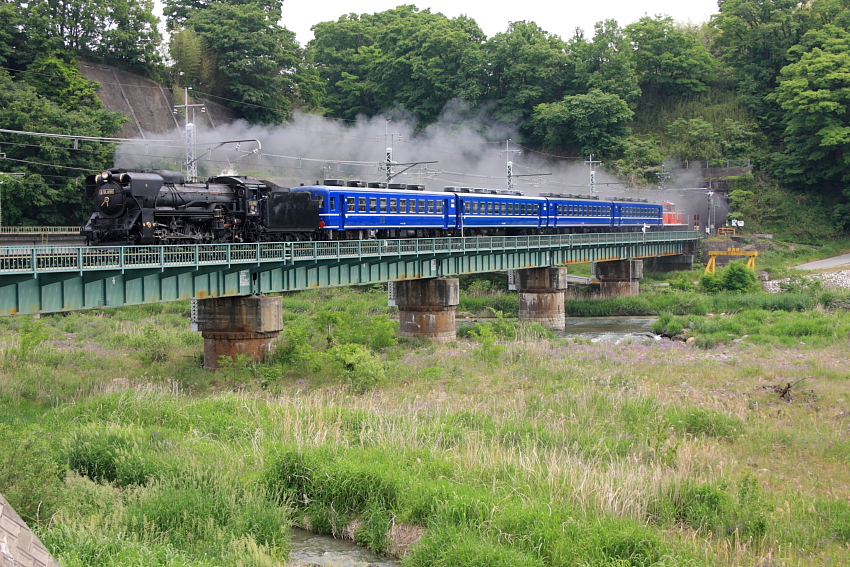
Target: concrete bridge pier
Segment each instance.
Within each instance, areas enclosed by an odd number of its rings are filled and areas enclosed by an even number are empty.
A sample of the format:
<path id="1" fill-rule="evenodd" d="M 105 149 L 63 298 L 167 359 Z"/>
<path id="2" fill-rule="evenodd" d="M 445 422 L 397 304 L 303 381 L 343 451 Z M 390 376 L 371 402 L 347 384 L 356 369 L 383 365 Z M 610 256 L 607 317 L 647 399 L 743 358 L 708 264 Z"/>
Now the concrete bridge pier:
<path id="1" fill-rule="evenodd" d="M 204 340 L 204 356 L 203 367 L 207 369 L 218 369 L 221 356 L 233 358 L 239 355 L 246 355 L 252 359 L 259 361 L 272 350 L 274 342 L 282 329 L 282 298 L 265 296 L 241 296 L 239 297 L 223 297 L 198 300 L 197 324 Z"/>
<path id="2" fill-rule="evenodd" d="M 534 268 L 517 270 L 517 287 L 519 294 L 519 320 L 538 323 L 551 330 L 565 330 L 565 316 L 564 299 L 567 286 L 567 267 L 547 267 L 545 268 Z"/>
<path id="3" fill-rule="evenodd" d="M 600 293 L 601 297 L 618 296 L 636 296 L 639 292 L 639 282 L 643 272 L 643 260 L 615 260 L 617 261 L 594 262 L 595 276 L 600 281 Z"/>
<path id="4" fill-rule="evenodd" d="M 459 300 L 459 280 L 455 278 L 437 278 L 433 279 L 406 280 L 394 282 L 395 300 L 399 310 L 400 337 L 417 338 L 438 342 L 448 342 L 456 339 L 455 313 Z"/>

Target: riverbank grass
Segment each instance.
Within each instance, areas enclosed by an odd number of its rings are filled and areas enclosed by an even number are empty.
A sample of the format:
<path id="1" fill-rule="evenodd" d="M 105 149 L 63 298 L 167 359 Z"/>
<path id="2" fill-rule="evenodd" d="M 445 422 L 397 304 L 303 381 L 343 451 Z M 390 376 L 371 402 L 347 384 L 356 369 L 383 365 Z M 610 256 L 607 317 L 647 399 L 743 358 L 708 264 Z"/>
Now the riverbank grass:
<path id="1" fill-rule="evenodd" d="M 843 310 L 823 307 L 821 298 L 795 300 L 671 293 L 641 299 L 650 307 L 670 307 L 661 320 L 706 337 L 758 329 L 759 340 L 720 338 L 713 349 L 650 339 L 615 346 L 572 343 L 498 316 L 445 346 L 391 341 L 395 323 L 382 289 L 316 291 L 288 296 L 288 330 L 273 357 L 261 365 L 241 361 L 216 374 L 198 368 L 200 341 L 188 329 L 186 304 L 29 319 L 0 319 L 0 441 L 15 450 L 0 452 L 0 488 L 63 565 L 273 566 L 288 556 L 290 524 L 351 539 L 382 553 L 404 556 L 405 565 L 683 565 L 694 566 L 850 564 L 850 500 L 846 361 L 849 355 Z M 751 305 L 711 317 L 672 313 L 673 297 L 712 312 L 720 307 Z M 784 341 L 789 328 L 810 329 L 809 340 Z M 153 333 L 175 349 L 158 358 Z"/>

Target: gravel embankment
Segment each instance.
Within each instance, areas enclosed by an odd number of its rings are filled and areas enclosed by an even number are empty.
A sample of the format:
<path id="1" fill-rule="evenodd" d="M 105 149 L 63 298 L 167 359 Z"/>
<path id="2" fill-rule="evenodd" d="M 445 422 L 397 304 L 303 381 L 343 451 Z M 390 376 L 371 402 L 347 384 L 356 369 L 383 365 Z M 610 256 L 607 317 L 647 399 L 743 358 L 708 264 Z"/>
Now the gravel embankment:
<path id="1" fill-rule="evenodd" d="M 794 278 L 803 281 L 807 279 L 812 280 L 819 280 L 827 287 L 833 287 L 850 288 L 850 269 L 846 269 L 837 271 L 807 275 Z M 789 282 L 791 278 L 780 279 L 762 282 L 763 289 L 771 293 L 777 293 L 781 291 L 780 288 L 781 284 Z"/>

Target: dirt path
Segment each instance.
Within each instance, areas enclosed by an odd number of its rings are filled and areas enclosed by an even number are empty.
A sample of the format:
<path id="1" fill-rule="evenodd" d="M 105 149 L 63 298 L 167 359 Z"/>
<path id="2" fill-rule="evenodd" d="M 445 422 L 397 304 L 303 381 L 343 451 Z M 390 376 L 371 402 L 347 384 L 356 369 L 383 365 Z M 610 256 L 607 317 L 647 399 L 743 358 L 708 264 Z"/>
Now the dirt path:
<path id="1" fill-rule="evenodd" d="M 796 266 L 795 268 L 801 270 L 814 270 L 836 268 L 850 265 L 850 253 L 807 263 Z"/>

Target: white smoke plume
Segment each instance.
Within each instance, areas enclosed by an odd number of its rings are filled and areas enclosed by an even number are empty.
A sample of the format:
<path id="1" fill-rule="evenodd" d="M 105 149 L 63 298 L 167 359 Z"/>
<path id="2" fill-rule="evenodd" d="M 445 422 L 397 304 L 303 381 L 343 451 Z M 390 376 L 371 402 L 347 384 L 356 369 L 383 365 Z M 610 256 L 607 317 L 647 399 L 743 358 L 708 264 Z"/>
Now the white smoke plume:
<path id="1" fill-rule="evenodd" d="M 239 121 L 212 129 L 198 129 L 197 136 L 198 177 L 202 179 L 216 175 L 245 175 L 269 180 L 283 186 L 307 185 L 333 178 L 386 181 L 386 149 L 392 147 L 395 173 L 415 162 L 437 162 L 414 165 L 394 178 L 394 182 L 424 184 L 427 190 L 441 191 L 445 186 L 507 189 L 507 161 L 513 162 L 514 188 L 530 196 L 545 193 L 589 195 L 590 171 L 589 156 L 558 157 L 527 149 L 514 142 L 518 137 L 515 126 L 488 120 L 482 111 L 473 116 L 463 103 L 455 101 L 447 105 L 439 121 L 417 132 L 412 116 L 401 111 L 355 121 L 336 120 L 297 112 L 288 124 L 269 126 L 258 126 Z M 121 144 L 116 152 L 115 166 L 129 168 L 185 169 L 186 151 L 181 132 L 175 130 L 169 136 L 148 136 L 172 141 L 167 143 L 143 143 L 139 140 Z M 606 171 L 604 164 L 595 164 L 595 193 L 602 199 L 624 197 L 643 198 L 656 203 L 669 199 L 656 189 L 627 188 Z"/>

